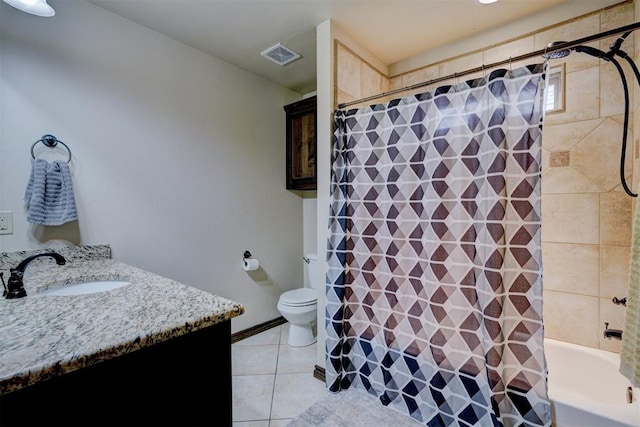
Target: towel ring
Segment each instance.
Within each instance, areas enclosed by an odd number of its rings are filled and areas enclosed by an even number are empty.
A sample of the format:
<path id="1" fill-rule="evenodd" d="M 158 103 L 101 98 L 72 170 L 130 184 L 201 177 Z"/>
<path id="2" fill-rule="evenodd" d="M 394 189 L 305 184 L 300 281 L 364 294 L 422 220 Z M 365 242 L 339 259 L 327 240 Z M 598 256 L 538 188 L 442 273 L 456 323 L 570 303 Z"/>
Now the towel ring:
<path id="1" fill-rule="evenodd" d="M 49 134 L 46 134 L 40 139 L 33 143 L 31 147 L 31 155 L 33 159 L 36 159 L 34 152 L 34 148 L 40 141 L 46 146 L 51 148 L 55 147 L 58 143 L 62 144 L 68 152 L 68 157 L 67 164 L 71 161 L 72 156 L 70 148 L 63 142 L 59 140 L 54 136 Z"/>

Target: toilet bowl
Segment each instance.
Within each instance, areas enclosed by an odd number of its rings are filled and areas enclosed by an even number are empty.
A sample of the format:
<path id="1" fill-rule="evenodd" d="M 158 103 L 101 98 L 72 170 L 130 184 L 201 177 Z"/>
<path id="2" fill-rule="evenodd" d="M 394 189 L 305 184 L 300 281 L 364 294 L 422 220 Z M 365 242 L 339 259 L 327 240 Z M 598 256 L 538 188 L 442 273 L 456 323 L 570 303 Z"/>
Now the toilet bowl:
<path id="1" fill-rule="evenodd" d="M 281 294 L 278 301 L 277 308 L 282 315 L 290 323 L 288 343 L 290 346 L 297 347 L 306 346 L 315 343 L 317 340 L 315 328 L 316 324 L 317 306 L 317 291 L 316 280 L 317 256 L 314 254 L 310 254 L 304 257 L 309 286 L 288 291 Z"/>

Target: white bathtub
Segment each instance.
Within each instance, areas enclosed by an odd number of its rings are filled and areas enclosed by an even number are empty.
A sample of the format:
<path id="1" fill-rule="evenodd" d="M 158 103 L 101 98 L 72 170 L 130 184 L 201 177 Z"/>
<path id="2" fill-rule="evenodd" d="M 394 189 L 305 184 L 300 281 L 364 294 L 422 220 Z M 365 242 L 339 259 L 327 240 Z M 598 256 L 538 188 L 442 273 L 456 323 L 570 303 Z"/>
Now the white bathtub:
<path id="1" fill-rule="evenodd" d="M 632 389 L 633 403 L 627 403 L 627 395 L 630 382 L 619 373 L 619 354 L 563 342 L 547 338 L 545 342 L 545 353 L 548 369 L 548 392 L 552 407 L 553 427 L 640 427 L 640 389 L 636 388 Z"/>

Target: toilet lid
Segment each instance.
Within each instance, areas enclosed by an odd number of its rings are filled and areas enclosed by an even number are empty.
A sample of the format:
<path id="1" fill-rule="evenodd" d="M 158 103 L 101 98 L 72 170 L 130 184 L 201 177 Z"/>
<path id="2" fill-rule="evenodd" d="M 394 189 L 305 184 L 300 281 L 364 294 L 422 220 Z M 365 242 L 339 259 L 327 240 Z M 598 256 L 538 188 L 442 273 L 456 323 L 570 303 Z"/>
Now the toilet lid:
<path id="1" fill-rule="evenodd" d="M 284 293 L 280 296 L 280 302 L 287 305 L 292 306 L 304 306 L 314 304 L 317 302 L 317 295 L 314 289 L 307 288 L 301 288 L 288 291 Z"/>

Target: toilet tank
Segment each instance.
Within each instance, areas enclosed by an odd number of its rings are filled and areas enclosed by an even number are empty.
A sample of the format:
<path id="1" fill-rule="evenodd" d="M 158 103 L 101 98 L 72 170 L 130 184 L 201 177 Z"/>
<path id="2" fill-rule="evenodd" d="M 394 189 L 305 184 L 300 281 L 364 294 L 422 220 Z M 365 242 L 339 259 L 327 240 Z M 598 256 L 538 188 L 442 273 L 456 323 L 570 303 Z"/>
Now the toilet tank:
<path id="1" fill-rule="evenodd" d="M 307 276 L 309 285 L 310 288 L 317 289 L 317 283 L 318 261 L 317 254 L 313 253 L 305 255 L 305 259 L 309 260 L 308 264 L 305 260 L 306 272 Z"/>

